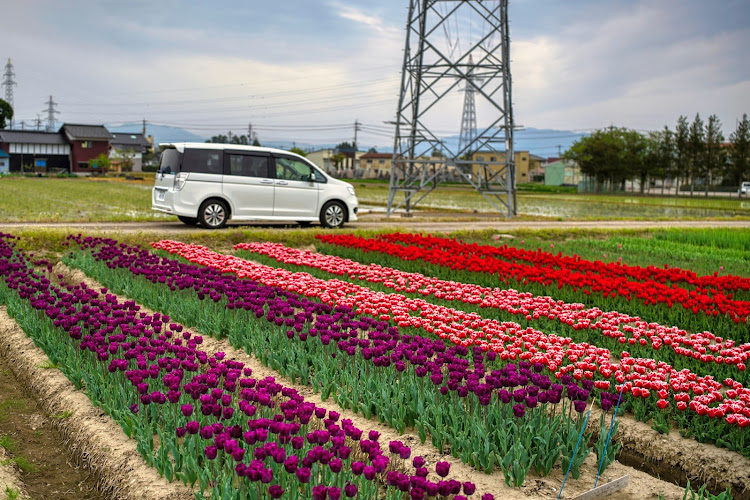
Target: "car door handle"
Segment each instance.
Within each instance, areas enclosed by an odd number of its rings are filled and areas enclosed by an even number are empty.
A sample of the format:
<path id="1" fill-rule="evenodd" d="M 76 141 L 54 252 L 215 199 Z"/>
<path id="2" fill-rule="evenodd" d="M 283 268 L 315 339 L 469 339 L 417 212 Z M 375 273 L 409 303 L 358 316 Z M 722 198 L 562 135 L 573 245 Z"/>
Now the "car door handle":
<path id="1" fill-rule="evenodd" d="M 288 182 L 286 181 L 277 181 L 276 184 L 279 185 L 288 185 Z"/>
<path id="2" fill-rule="evenodd" d="M 273 184 L 273 181 L 269 179 L 264 179 L 259 182 L 262 184 Z"/>

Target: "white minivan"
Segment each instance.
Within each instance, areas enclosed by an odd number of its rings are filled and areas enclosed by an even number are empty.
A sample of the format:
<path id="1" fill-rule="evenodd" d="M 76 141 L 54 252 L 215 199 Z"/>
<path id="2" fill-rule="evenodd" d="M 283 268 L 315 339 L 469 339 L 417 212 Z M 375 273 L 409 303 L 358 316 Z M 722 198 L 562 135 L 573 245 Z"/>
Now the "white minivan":
<path id="1" fill-rule="evenodd" d="M 329 228 L 337 228 L 348 222 L 357 220 L 358 202 L 352 185 L 329 176 L 303 157 L 283 150 L 240 145 L 207 143 L 175 143 L 159 145 L 162 151 L 159 169 L 152 192 L 152 208 L 157 211 L 175 215 L 185 224 L 197 224 L 214 229 L 223 227 L 228 220 L 241 221 L 265 220 L 274 221 L 294 221 L 304 226 L 316 221 Z"/>

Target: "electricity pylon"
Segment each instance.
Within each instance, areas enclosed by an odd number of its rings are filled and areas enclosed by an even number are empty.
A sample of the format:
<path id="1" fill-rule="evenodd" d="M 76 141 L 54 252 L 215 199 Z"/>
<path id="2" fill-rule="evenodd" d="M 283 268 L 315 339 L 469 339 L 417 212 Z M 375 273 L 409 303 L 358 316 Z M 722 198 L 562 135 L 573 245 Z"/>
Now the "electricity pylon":
<path id="1" fill-rule="evenodd" d="M 510 45 L 507 14 L 508 0 L 411 0 L 408 14 L 400 96 L 396 116 L 396 126 L 387 211 L 389 215 L 403 207 L 408 212 L 432 192 L 443 179 L 458 175 L 480 192 L 498 211 L 511 216 L 516 214 L 515 173 L 513 142 L 513 118 L 511 102 Z M 469 121 L 475 121 L 477 111 L 481 109 L 484 127 L 469 126 L 466 134 L 461 134 L 458 147 L 452 147 L 440 138 L 439 133 L 455 114 L 459 85 L 464 85 L 464 101 L 471 100 Z M 471 157 L 479 152 L 483 153 L 482 159 Z M 396 200 L 399 193 L 405 194 L 402 200 Z M 432 155 L 439 150 L 443 156 Z"/>

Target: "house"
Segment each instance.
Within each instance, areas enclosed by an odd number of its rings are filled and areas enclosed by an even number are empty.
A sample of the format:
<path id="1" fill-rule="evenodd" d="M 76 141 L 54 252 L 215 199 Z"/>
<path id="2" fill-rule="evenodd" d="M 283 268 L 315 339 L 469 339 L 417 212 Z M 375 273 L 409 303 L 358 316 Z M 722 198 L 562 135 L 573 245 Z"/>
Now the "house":
<path id="1" fill-rule="evenodd" d="M 100 171 L 99 167 L 93 160 L 102 154 L 109 155 L 110 143 L 113 138 L 112 134 L 102 125 L 93 125 L 71 124 L 65 123 L 60 130 L 70 144 L 70 172 L 76 174 L 89 175 Z"/>
<path id="2" fill-rule="evenodd" d="M 389 178 L 391 169 L 393 154 L 391 153 L 385 153 L 369 152 L 359 156 L 359 169 L 362 175 L 361 178 L 370 179 L 376 179 Z"/>
<path id="3" fill-rule="evenodd" d="M 577 163 L 569 161 L 560 160 L 546 165 L 544 176 L 545 180 L 545 185 L 550 186 L 577 186 L 584 180 Z"/>
<path id="4" fill-rule="evenodd" d="M 9 161 L 10 157 L 9 154 L 4 151 L 0 150 L 0 175 L 5 174 L 9 172 Z"/>
<path id="5" fill-rule="evenodd" d="M 529 151 L 514 151 L 515 169 L 515 178 L 516 184 L 519 184 L 531 182 L 531 172 L 540 166 L 544 158 L 529 153 Z M 471 172 L 473 176 L 477 176 L 484 167 L 496 171 L 505 161 L 505 151 L 477 151 L 471 155 L 471 161 L 476 162 L 486 162 L 493 165 L 475 164 L 471 165 Z M 488 177 L 492 174 L 480 176 L 483 177 Z"/>
<path id="6" fill-rule="evenodd" d="M 64 135 L 60 133 L 28 130 L 0 130 L 0 149 L 9 155 L 8 168 L 10 172 L 69 172 L 70 162 L 71 146 Z"/>
<path id="7" fill-rule="evenodd" d="M 133 171 L 138 172 L 142 171 L 143 161 L 143 154 L 150 151 L 153 145 L 143 133 L 113 132 L 110 147 L 109 157 L 111 161 L 110 168 L 119 172 L 124 171 Z"/>

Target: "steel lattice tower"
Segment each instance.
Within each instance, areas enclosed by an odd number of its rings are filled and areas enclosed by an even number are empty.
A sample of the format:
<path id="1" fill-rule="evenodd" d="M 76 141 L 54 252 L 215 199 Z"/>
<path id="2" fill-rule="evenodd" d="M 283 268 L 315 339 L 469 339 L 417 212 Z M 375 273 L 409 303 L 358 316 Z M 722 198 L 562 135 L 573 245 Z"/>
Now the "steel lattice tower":
<path id="1" fill-rule="evenodd" d="M 511 102 L 510 45 L 508 25 L 508 0 L 410 0 L 408 15 L 400 94 L 396 116 L 396 127 L 388 202 L 388 215 L 402 208 L 408 212 L 434 190 L 443 179 L 459 176 L 471 184 L 499 211 L 510 216 L 516 214 L 515 173 L 513 142 L 513 118 Z M 460 145 L 452 148 L 440 139 L 437 131 L 445 128 L 446 116 L 456 116 L 459 85 L 464 85 L 464 109 Z M 481 110 L 484 126 L 480 130 L 476 126 L 477 110 Z M 470 154 L 482 151 L 482 160 L 472 160 Z M 429 157 L 433 151 L 442 151 L 442 156 Z M 397 200 L 398 193 L 404 193 L 403 200 Z"/>
<path id="2" fill-rule="evenodd" d="M 5 88 L 5 100 L 14 110 L 15 115 L 14 100 L 13 91 L 13 87 L 17 85 L 14 79 L 15 75 L 13 66 L 10 59 L 8 57 L 8 61 L 5 67 L 5 71 L 3 75 L 4 79 L 2 84 Z M 14 128 L 14 120 L 11 118 L 9 125 L 10 129 Z"/>
<path id="3" fill-rule="evenodd" d="M 44 104 L 47 104 L 47 107 L 45 111 L 47 114 L 47 123 L 45 129 L 48 132 L 55 132 L 55 114 L 59 114 L 59 111 L 56 110 L 55 107 L 57 103 L 53 101 L 53 97 L 50 94 L 49 100 Z"/>

